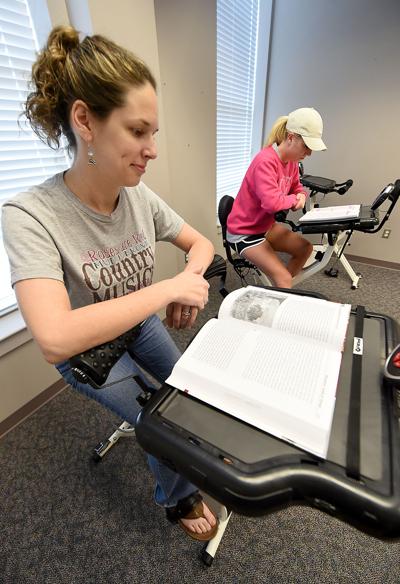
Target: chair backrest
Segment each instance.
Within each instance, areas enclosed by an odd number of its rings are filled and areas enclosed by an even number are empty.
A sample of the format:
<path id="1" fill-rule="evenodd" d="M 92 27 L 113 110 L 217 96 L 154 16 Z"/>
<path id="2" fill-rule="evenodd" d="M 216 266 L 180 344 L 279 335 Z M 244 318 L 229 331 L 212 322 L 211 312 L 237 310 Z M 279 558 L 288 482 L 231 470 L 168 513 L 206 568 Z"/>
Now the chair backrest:
<path id="1" fill-rule="evenodd" d="M 228 216 L 232 209 L 234 198 L 228 195 L 224 195 L 221 199 L 219 203 L 218 210 L 218 216 L 222 229 L 226 231 L 227 220 Z"/>
<path id="2" fill-rule="evenodd" d="M 250 270 L 255 271 L 259 276 L 260 272 L 257 267 L 243 257 L 237 256 L 233 257 L 231 248 L 226 238 L 227 226 L 227 220 L 233 206 L 234 198 L 228 195 L 224 195 L 220 200 L 218 207 L 218 217 L 221 225 L 223 244 L 227 259 L 232 265 L 234 269 L 241 279 L 242 284 L 246 283 L 246 273 Z"/>
<path id="3" fill-rule="evenodd" d="M 218 217 L 221 225 L 222 233 L 223 244 L 226 254 L 228 261 L 233 264 L 234 260 L 231 253 L 231 249 L 228 242 L 226 238 L 227 224 L 227 220 L 232 208 L 234 202 L 234 198 L 228 195 L 224 195 L 220 200 L 218 207 Z"/>

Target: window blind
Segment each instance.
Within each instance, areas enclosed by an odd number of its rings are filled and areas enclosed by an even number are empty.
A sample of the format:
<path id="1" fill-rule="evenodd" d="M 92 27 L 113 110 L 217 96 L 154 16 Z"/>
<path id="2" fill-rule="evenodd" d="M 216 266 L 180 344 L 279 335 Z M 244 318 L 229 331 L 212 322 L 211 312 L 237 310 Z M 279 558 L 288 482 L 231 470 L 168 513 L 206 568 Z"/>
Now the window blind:
<path id="1" fill-rule="evenodd" d="M 257 58 L 259 7 L 260 0 L 217 0 L 217 205 L 224 195 L 236 196 L 252 156 L 252 135 L 255 95 L 255 78 Z"/>
<path id="2" fill-rule="evenodd" d="M 64 150 L 54 151 L 39 140 L 30 128 L 25 118 L 20 116 L 23 104 L 29 92 L 28 82 L 30 77 L 32 64 L 35 61 L 38 47 L 27 0 L 0 0 L 0 208 L 5 201 L 17 193 L 42 182 L 48 177 L 68 167 L 68 160 Z M 0 231 L 0 314 L 15 304 L 15 298 L 9 283 L 10 279 L 8 264 Z"/>

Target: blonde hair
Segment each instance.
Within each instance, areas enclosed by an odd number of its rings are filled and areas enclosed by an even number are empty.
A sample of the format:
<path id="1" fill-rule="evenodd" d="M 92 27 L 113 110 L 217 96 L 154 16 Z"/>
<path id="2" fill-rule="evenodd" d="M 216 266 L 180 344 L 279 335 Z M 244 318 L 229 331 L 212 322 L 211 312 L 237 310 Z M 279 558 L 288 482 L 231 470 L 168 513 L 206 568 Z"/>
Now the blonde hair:
<path id="1" fill-rule="evenodd" d="M 288 116 L 280 116 L 275 122 L 269 133 L 267 141 L 265 146 L 269 146 L 275 143 L 278 145 L 282 143 L 286 139 L 287 135 L 286 124 L 287 124 Z"/>
<path id="2" fill-rule="evenodd" d="M 139 87 L 149 82 L 156 90 L 156 82 L 148 67 L 132 53 L 101 35 L 87 36 L 80 43 L 78 31 L 68 26 L 58 26 L 51 31 L 46 45 L 39 55 L 32 67 L 32 90 L 25 103 L 24 112 L 33 129 L 40 139 L 51 147 L 59 148 L 62 133 L 66 136 L 70 150 L 76 148 L 76 141 L 69 122 L 69 115 L 73 102 L 78 99 L 83 100 L 94 115 L 101 119 L 106 119 L 113 109 L 123 106 L 127 90 L 131 87 Z"/>

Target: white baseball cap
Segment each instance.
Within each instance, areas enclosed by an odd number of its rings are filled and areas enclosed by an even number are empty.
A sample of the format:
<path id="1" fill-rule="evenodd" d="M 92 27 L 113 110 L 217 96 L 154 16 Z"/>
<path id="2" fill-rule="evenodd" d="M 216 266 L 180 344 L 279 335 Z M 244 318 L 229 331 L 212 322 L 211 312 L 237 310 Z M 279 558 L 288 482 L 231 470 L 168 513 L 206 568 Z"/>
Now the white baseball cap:
<path id="1" fill-rule="evenodd" d="M 326 146 L 322 140 L 323 122 L 319 113 L 313 108 L 299 108 L 289 114 L 286 126 L 286 130 L 293 133 L 298 134 L 303 138 L 304 142 L 308 148 L 314 151 L 319 151 L 326 150 Z"/>

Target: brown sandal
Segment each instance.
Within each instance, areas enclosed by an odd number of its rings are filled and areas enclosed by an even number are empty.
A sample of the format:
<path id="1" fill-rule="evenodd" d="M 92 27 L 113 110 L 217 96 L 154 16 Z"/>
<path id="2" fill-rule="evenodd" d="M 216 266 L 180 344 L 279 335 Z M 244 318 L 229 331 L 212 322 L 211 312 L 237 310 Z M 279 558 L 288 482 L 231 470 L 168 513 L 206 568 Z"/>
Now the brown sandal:
<path id="1" fill-rule="evenodd" d="M 167 519 L 173 523 L 178 523 L 188 536 L 196 540 L 205 541 L 211 540 L 215 535 L 218 529 L 218 518 L 211 512 L 214 516 L 216 520 L 214 527 L 203 533 L 198 533 L 193 531 L 183 524 L 182 519 L 191 519 L 204 518 L 203 505 L 203 497 L 197 492 L 185 498 L 180 500 L 176 506 L 166 508 Z"/>

